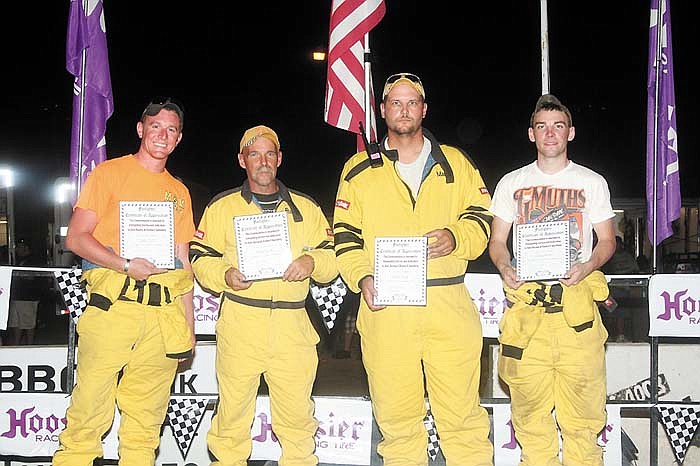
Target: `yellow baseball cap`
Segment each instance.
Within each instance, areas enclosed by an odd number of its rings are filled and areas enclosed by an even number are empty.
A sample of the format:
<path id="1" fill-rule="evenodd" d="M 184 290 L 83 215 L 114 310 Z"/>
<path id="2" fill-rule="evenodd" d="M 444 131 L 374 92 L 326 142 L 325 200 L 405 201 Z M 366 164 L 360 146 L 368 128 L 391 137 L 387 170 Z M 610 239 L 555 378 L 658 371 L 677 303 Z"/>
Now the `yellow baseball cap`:
<path id="1" fill-rule="evenodd" d="M 258 125 L 245 131 L 240 142 L 239 152 L 242 152 L 243 148 L 251 145 L 259 137 L 264 137 L 273 142 L 277 150 L 281 149 L 278 136 L 275 131 L 268 127 L 263 125 Z"/>
<path id="2" fill-rule="evenodd" d="M 398 84 L 405 83 L 411 85 L 425 100 L 425 93 L 423 84 L 419 77 L 412 73 L 397 73 L 388 77 L 385 83 L 382 98 L 383 101 L 390 91 Z"/>

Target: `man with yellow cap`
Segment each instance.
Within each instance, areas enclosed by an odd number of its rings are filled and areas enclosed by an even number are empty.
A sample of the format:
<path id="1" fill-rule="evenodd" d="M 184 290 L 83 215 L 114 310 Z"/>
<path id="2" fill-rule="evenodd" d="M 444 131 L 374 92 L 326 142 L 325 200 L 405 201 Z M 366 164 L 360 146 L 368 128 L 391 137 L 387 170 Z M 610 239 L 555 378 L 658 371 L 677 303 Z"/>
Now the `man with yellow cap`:
<path id="1" fill-rule="evenodd" d="M 426 391 L 440 439 L 440 447 L 449 465 L 484 466 L 493 465 L 493 448 L 489 438 L 490 425 L 487 413 L 479 404 L 480 361 L 482 346 L 481 320 L 463 282 L 468 261 L 479 257 L 486 248 L 490 232 L 489 193 L 473 161 L 459 148 L 439 143 L 422 124 L 427 111 L 424 86 L 417 75 L 401 72 L 386 79 L 380 108 L 389 132 L 378 148 L 381 164 L 364 151 L 354 155 L 346 163 L 341 175 L 334 212 L 335 249 L 341 274 L 351 290 L 362 294 L 357 321 L 374 414 L 383 438 L 377 449 L 386 466 L 424 466 L 428 465 L 427 434 L 423 422 L 426 412 Z M 427 305 L 375 305 L 375 237 L 427 237 Z"/>
<path id="2" fill-rule="evenodd" d="M 320 339 L 306 314 L 305 303 L 311 279 L 319 283 L 328 283 L 337 277 L 332 232 L 319 205 L 308 195 L 289 189 L 277 179 L 277 170 L 283 159 L 276 131 L 261 125 L 246 130 L 240 142 L 238 162 L 248 175 L 242 186 L 217 194 L 207 206 L 190 247 L 190 257 L 197 280 L 206 288 L 221 296 L 221 305 L 216 330 L 217 349 L 216 368 L 219 391 L 219 404 L 206 440 L 217 466 L 246 465 L 252 449 L 251 429 L 261 374 L 269 388 L 272 428 L 281 445 L 280 465 L 307 466 L 317 464 L 314 435 L 317 429 L 311 392 L 318 364 L 316 346 Z M 242 273 L 240 252 L 251 244 L 242 239 L 243 232 L 234 230 L 236 219 L 256 215 L 260 220 L 282 212 L 287 231 L 291 261 L 278 276 L 252 281 Z"/>

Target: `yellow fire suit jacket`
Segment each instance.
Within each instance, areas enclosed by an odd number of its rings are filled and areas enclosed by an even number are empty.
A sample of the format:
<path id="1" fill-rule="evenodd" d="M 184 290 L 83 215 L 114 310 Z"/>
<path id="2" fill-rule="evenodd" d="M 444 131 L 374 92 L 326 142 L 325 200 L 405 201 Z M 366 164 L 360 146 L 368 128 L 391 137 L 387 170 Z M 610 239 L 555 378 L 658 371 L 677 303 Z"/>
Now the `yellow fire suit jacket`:
<path id="1" fill-rule="evenodd" d="M 490 203 L 490 196 L 479 172 L 469 156 L 456 147 L 441 144 L 424 128 L 424 135 L 431 141 L 431 152 L 426 163 L 420 188 L 416 199 L 397 171 L 398 151 L 384 149 L 385 141 L 380 144 L 383 166 L 372 167 L 365 151 L 356 154 L 347 161 L 341 175 L 334 212 L 335 249 L 341 276 L 352 291 L 359 292 L 359 283 L 365 276 L 374 275 L 374 238 L 386 236 L 422 236 L 431 230 L 447 228 L 455 238 L 456 248 L 450 255 L 428 261 L 428 286 L 462 282 L 469 260 L 478 258 L 484 251 L 490 237 L 492 214 L 487 210 Z"/>
<path id="2" fill-rule="evenodd" d="M 195 239 L 190 243 L 190 259 L 195 276 L 201 286 L 216 295 L 223 295 L 222 307 L 229 302 L 260 308 L 277 309 L 293 309 L 304 308 L 305 300 L 309 290 L 309 279 L 298 282 L 285 282 L 280 278 L 256 281 L 250 288 L 238 291 L 230 290 L 225 281 L 225 273 L 232 266 L 238 268 L 238 257 L 233 217 L 263 213 L 254 200 L 247 179 L 242 186 L 219 194 L 212 199 L 206 208 L 195 235 Z M 310 197 L 302 193 L 289 189 L 278 181 L 279 189 L 282 200 L 276 210 L 287 214 L 293 260 L 306 253 L 314 259 L 314 268 L 311 278 L 318 283 L 330 283 L 338 274 L 333 253 L 333 236 L 327 220 L 318 204 Z"/>
<path id="3" fill-rule="evenodd" d="M 572 286 L 560 285 L 561 294 L 557 295 L 550 291 L 553 287 L 536 282 L 526 282 L 516 290 L 509 287 L 504 283 L 504 290 L 509 306 L 499 324 L 500 330 L 499 341 L 503 346 L 504 355 L 520 359 L 524 350 L 539 327 L 548 307 L 560 309 L 567 324 L 577 332 L 591 329 L 599 335 L 602 344 L 607 338 L 607 332 L 602 324 L 596 301 L 604 301 L 609 295 L 609 290 L 605 276 L 599 271 L 595 271 L 577 284 Z"/>
<path id="4" fill-rule="evenodd" d="M 138 302 L 150 308 L 156 314 L 163 339 L 167 357 L 177 359 L 191 357 L 192 353 L 192 340 L 190 328 L 186 321 L 184 306 L 180 300 L 181 296 L 192 290 L 194 286 L 192 272 L 182 269 L 171 270 L 165 273 L 152 275 L 146 280 L 137 281 L 128 276 L 109 269 L 98 267 L 83 271 L 82 277 L 86 282 L 88 297 L 87 308 L 94 307 L 107 312 L 113 304 L 120 300 Z"/>

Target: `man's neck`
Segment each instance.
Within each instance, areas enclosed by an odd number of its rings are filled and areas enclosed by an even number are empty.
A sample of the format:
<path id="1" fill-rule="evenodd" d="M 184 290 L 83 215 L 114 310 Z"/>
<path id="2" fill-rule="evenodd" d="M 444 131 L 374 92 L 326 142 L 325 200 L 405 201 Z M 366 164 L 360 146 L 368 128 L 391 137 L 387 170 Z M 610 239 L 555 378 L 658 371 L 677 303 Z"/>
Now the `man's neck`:
<path id="1" fill-rule="evenodd" d="M 398 151 L 399 162 L 407 164 L 414 162 L 418 157 L 423 149 L 424 139 L 422 131 L 409 135 L 390 133 L 388 136 L 387 143 L 389 148 Z"/>
<path id="2" fill-rule="evenodd" d="M 555 174 L 563 170 L 569 165 L 569 161 L 568 157 L 564 154 L 563 156 L 554 158 L 547 158 L 539 156 L 537 160 L 537 166 L 543 173 L 548 174 Z"/>
<path id="3" fill-rule="evenodd" d="M 140 150 L 134 155 L 134 156 L 138 163 L 142 166 L 147 170 L 154 173 L 159 173 L 164 172 L 167 161 L 167 159 L 160 160 L 152 157 L 148 154 Z"/>

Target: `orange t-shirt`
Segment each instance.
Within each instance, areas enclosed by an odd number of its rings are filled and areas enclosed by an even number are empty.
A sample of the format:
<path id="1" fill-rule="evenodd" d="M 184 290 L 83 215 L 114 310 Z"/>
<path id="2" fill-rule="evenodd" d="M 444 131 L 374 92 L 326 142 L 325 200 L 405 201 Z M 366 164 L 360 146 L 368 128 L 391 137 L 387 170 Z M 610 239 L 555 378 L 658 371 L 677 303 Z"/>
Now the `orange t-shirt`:
<path id="1" fill-rule="evenodd" d="M 187 243 L 191 240 L 195 230 L 194 225 L 191 198 L 188 190 L 184 184 L 175 178 L 166 170 L 160 173 L 153 173 L 144 168 L 132 154 L 102 162 L 91 172 L 79 194 L 75 207 L 93 211 L 97 214 L 98 222 L 92 235 L 103 245 L 112 248 L 119 256 L 119 201 L 168 201 L 174 204 L 175 243 Z"/>

